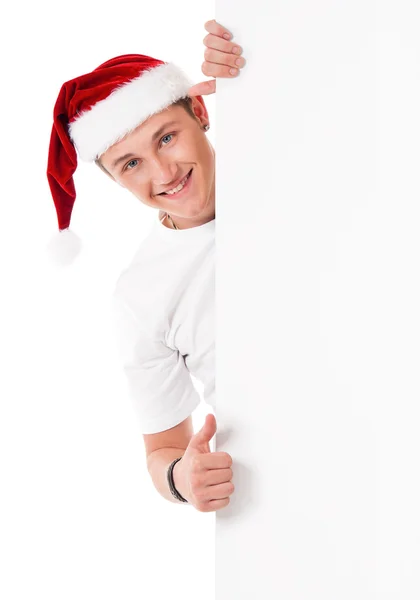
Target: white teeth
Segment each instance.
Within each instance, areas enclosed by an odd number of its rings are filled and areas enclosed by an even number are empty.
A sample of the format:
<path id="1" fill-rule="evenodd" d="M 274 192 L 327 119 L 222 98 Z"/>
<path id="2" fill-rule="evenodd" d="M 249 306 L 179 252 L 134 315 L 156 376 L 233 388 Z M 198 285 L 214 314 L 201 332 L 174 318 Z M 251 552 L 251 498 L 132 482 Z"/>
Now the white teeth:
<path id="1" fill-rule="evenodd" d="M 170 194 L 171 195 L 180 191 L 184 186 L 188 178 L 188 174 L 180 183 L 177 187 L 171 190 L 166 192 L 166 194 Z"/>

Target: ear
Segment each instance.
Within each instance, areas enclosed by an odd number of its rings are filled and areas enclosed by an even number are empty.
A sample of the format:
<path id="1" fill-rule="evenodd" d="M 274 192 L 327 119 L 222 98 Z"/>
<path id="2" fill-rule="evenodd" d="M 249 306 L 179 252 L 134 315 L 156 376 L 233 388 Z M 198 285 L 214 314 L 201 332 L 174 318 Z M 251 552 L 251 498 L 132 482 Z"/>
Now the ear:
<path id="1" fill-rule="evenodd" d="M 202 124 L 209 121 L 208 112 L 203 99 L 202 96 L 193 96 L 191 106 L 195 115 L 200 122 Z"/>

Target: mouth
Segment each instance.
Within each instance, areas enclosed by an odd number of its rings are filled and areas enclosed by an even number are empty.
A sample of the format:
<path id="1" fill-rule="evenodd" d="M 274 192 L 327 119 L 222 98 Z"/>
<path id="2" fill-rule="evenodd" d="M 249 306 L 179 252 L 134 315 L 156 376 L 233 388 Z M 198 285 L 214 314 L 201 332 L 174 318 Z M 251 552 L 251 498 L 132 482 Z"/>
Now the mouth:
<path id="1" fill-rule="evenodd" d="M 188 193 L 189 188 L 190 190 L 191 184 L 191 176 L 193 168 L 187 173 L 187 178 L 181 190 L 180 190 L 175 193 L 170 194 L 165 192 L 158 194 L 159 195 L 167 197 L 172 199 L 176 199 L 180 198 Z"/>

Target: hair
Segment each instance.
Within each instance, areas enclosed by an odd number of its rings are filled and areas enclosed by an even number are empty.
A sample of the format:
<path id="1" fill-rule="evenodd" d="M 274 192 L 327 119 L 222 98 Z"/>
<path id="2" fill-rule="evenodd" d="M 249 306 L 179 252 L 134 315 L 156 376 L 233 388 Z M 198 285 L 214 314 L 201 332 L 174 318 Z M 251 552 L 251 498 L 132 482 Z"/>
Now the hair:
<path id="1" fill-rule="evenodd" d="M 185 110 L 191 117 L 195 119 L 195 114 L 192 107 L 192 99 L 189 95 L 185 97 L 181 98 L 169 106 L 182 106 Z M 106 174 L 114 179 L 112 175 L 108 172 L 99 159 L 95 159 L 95 164 Z"/>

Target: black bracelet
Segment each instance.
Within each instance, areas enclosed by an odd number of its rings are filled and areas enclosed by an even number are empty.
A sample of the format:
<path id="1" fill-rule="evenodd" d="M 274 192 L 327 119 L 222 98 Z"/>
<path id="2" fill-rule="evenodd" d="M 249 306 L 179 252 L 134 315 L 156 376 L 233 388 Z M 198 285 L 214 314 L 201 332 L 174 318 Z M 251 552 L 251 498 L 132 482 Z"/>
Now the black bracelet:
<path id="1" fill-rule="evenodd" d="M 180 501 L 187 503 L 189 502 L 184 498 L 179 493 L 175 487 L 174 481 L 173 478 L 173 470 L 176 463 L 181 460 L 182 457 L 179 457 L 172 462 L 168 469 L 167 474 L 167 478 L 170 490 L 173 496 Z"/>

